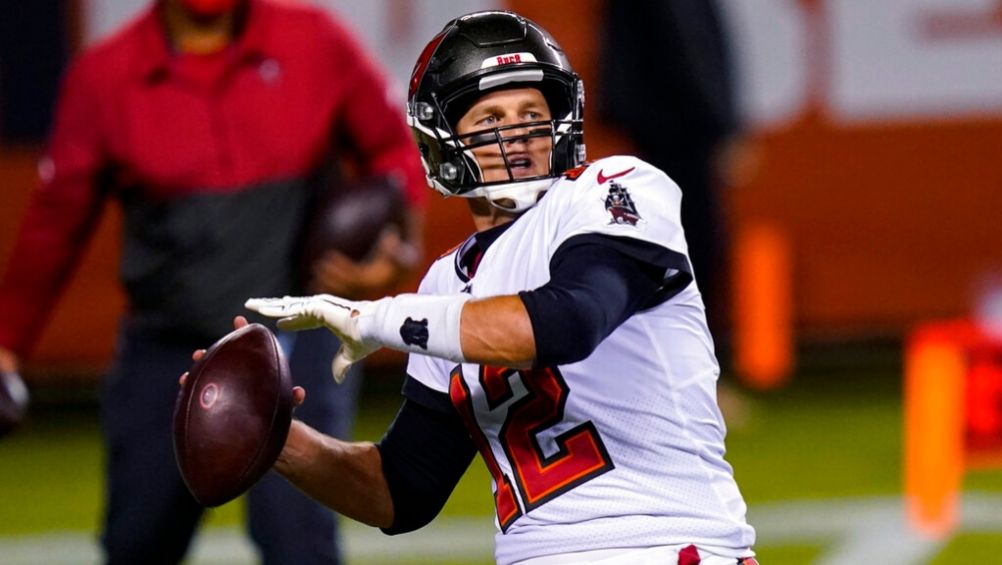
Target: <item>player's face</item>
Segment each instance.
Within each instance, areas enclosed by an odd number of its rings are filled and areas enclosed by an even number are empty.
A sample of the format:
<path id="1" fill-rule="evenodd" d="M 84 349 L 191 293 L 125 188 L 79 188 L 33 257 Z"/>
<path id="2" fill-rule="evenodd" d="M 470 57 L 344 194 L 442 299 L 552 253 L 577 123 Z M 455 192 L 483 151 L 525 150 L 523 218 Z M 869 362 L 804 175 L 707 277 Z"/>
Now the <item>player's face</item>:
<path id="1" fill-rule="evenodd" d="M 226 15 L 235 9 L 241 0 L 180 0 L 180 5 L 192 16 L 198 18 L 217 18 Z"/>
<path id="2" fill-rule="evenodd" d="M 490 131 L 483 139 L 494 139 L 494 129 L 515 126 L 511 129 L 502 129 L 500 133 L 503 139 L 511 139 L 502 143 L 492 143 L 473 149 L 473 153 L 483 171 L 483 182 L 510 181 L 505 161 L 506 155 L 514 178 L 526 178 L 549 174 L 552 143 L 549 123 L 528 127 L 516 127 L 521 124 L 551 120 L 551 113 L 545 98 L 539 90 L 534 88 L 515 88 L 492 92 L 479 99 L 457 123 L 456 130 L 460 136 L 480 131 Z M 518 136 L 524 136 L 531 130 L 546 134 L 527 138 Z M 467 144 L 476 143 L 481 140 L 480 135 L 468 139 Z"/>

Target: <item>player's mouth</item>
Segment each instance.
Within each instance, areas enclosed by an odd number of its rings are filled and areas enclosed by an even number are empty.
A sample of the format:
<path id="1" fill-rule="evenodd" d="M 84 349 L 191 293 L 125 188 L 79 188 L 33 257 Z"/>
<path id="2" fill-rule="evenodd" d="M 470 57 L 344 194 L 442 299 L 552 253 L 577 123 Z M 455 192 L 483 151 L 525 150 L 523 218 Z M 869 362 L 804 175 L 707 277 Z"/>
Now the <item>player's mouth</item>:
<path id="1" fill-rule="evenodd" d="M 524 178 L 532 176 L 536 176 L 543 173 L 533 160 L 528 153 L 517 152 L 519 153 L 509 153 L 507 156 L 513 178 Z"/>

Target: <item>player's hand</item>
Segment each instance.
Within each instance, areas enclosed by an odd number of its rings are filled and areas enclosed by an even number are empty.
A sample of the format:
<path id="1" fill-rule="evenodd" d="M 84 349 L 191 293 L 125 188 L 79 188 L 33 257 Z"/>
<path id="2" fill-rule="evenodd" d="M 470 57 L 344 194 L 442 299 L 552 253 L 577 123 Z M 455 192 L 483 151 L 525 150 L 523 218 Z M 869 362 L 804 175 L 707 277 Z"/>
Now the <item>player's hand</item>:
<path id="1" fill-rule="evenodd" d="M 294 408 L 300 406 L 305 400 L 305 389 L 299 386 L 293 386 L 293 404 Z M 236 330 L 248 325 L 247 319 L 242 316 L 236 316 L 233 321 L 234 329 Z M 192 353 L 192 360 L 196 362 L 201 360 L 206 354 L 207 349 L 198 349 Z M 179 378 L 179 385 L 183 386 L 190 372 L 185 371 Z"/>
<path id="2" fill-rule="evenodd" d="M 397 229 L 384 229 L 371 257 L 363 261 L 354 261 L 342 253 L 330 252 L 314 263 L 310 289 L 318 293 L 328 293 L 340 296 L 359 298 L 382 296 L 403 280 L 417 261 L 417 252 L 412 245 L 404 242 Z"/>
<path id="3" fill-rule="evenodd" d="M 332 363 L 332 372 L 336 381 L 341 384 L 352 365 L 379 348 L 379 344 L 366 342 L 361 338 L 356 318 L 371 302 L 348 300 L 330 295 L 323 294 L 309 297 L 259 298 L 249 299 L 245 304 L 246 308 L 272 318 L 278 318 L 278 328 L 295 331 L 325 327 L 337 335 L 341 341 L 341 345 Z"/>

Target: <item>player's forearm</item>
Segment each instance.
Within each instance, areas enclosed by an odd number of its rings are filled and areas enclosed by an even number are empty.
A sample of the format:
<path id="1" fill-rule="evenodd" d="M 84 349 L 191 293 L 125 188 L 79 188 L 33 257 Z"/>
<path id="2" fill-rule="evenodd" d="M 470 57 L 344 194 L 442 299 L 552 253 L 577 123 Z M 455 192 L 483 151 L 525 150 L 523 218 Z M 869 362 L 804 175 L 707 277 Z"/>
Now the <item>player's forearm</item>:
<path id="1" fill-rule="evenodd" d="M 270 317 L 280 318 L 279 326 L 285 329 L 306 329 L 324 325 L 339 335 L 344 345 L 333 363 L 336 378 L 342 377 L 348 366 L 376 349 L 382 347 L 455 361 L 523 368 L 533 367 L 536 349 L 532 323 L 520 297 L 515 295 L 499 296 L 475 300 L 468 294 L 436 295 L 404 294 L 371 302 L 355 302 L 328 295 L 300 298 L 252 299 L 245 304 L 248 308 Z"/>
<path id="2" fill-rule="evenodd" d="M 393 521 L 393 508 L 389 490 L 383 474 L 380 455 L 377 446 L 368 442 L 345 442 L 325 435 L 298 421 L 294 421 L 285 446 L 275 466 L 276 471 L 305 493 L 319 502 L 345 516 L 372 526 L 389 527 Z"/>
<path id="3" fill-rule="evenodd" d="M 535 343 L 532 325 L 527 311 L 521 299 L 514 295 L 507 295 L 478 300 L 471 300 L 464 305 L 461 315 L 460 328 L 460 339 L 464 358 L 469 362 L 515 368 L 531 368 L 535 359 Z"/>
<path id="4" fill-rule="evenodd" d="M 429 295 L 407 294 L 381 300 L 371 304 L 369 312 L 357 316 L 360 341 L 384 347 L 457 361 L 517 368 L 530 368 L 535 360 L 535 344 L 532 323 L 520 296 L 506 295 L 475 299 L 466 294 L 452 295 Z"/>

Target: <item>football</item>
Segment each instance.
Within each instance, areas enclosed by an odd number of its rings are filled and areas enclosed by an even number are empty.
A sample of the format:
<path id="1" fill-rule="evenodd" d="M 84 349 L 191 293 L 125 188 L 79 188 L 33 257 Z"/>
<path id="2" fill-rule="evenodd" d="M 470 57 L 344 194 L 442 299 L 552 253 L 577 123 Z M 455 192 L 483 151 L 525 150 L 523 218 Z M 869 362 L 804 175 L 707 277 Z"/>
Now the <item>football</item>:
<path id="1" fill-rule="evenodd" d="M 0 438 L 13 431 L 20 425 L 26 416 L 28 405 L 28 391 L 23 381 L 17 373 L 9 372 L 0 372 Z"/>
<path id="2" fill-rule="evenodd" d="M 287 438 L 293 409 L 292 383 L 288 364 L 275 337 L 269 329 L 259 324 L 250 324 L 228 334 L 209 348 L 203 358 L 193 365 L 177 397 L 173 420 L 174 446 L 177 463 L 184 481 L 196 500 L 206 507 L 219 506 L 239 496 L 256 483 L 274 464 Z"/>
<path id="3" fill-rule="evenodd" d="M 302 257 L 307 273 L 314 262 L 330 251 L 337 251 L 356 261 L 365 261 L 374 249 L 383 229 L 389 227 L 396 228 L 403 236 L 406 216 L 402 181 L 398 176 L 386 175 L 352 179 L 343 179 L 328 184 L 319 198 L 314 212 L 307 221 L 302 244 Z"/>

